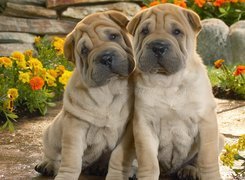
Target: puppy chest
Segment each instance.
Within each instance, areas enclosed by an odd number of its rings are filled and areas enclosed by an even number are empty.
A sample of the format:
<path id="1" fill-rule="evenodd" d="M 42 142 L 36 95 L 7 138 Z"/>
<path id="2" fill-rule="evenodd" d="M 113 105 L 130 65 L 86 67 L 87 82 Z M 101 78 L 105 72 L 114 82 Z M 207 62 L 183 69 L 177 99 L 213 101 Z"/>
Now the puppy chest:
<path id="1" fill-rule="evenodd" d="M 167 108 L 169 110 L 164 112 L 160 119 L 159 140 L 159 159 L 163 167 L 168 170 L 173 170 L 173 171 L 177 169 L 187 161 L 189 157 L 189 153 L 197 137 L 198 133 L 198 124 L 195 115 L 192 113 L 188 114 L 184 108 L 183 111 L 179 112 L 175 109 Z"/>

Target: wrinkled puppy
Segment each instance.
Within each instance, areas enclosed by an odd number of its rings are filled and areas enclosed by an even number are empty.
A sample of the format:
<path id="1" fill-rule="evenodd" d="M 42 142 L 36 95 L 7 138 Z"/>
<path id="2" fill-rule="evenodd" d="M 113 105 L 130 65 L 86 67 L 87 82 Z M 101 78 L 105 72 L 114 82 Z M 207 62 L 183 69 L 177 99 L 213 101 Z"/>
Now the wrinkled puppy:
<path id="1" fill-rule="evenodd" d="M 64 93 L 63 108 L 51 124 L 46 130 L 43 137 L 44 153 L 43 161 L 35 167 L 37 171 L 45 175 L 57 175 L 55 179 L 63 179 L 67 180 L 78 179 L 81 170 L 85 171 L 91 167 L 102 156 L 112 151 L 118 143 L 125 131 L 128 122 L 131 117 L 131 111 L 133 103 L 133 88 L 128 77 L 133 71 L 135 67 L 130 41 L 127 34 L 126 27 L 128 20 L 123 14 L 115 11 L 109 11 L 102 13 L 98 13 L 88 16 L 76 25 L 73 31 L 67 36 L 64 48 L 65 56 L 70 60 L 75 61 L 76 67 Z M 108 159 L 103 161 L 108 163 L 109 155 Z M 102 167 L 106 165 L 97 164 Z"/>
<path id="2" fill-rule="evenodd" d="M 135 104 L 133 124 L 133 131 L 136 153 L 138 164 L 138 173 L 137 175 L 140 180 L 158 180 L 160 172 L 162 176 L 175 174 L 178 179 L 192 179 L 213 180 L 220 179 L 218 160 L 219 150 L 219 137 L 218 128 L 215 110 L 215 103 L 210 83 L 204 66 L 199 56 L 196 52 L 196 37 L 201 28 L 200 20 L 197 14 L 193 12 L 171 4 L 162 4 L 142 11 L 133 18 L 128 25 L 129 32 L 134 36 L 133 41 L 133 46 L 135 58 L 137 65 L 137 73 L 135 73 Z M 125 143 L 121 145 L 121 149 L 118 154 L 113 153 L 111 158 L 108 179 L 125 179 L 125 175 L 128 170 L 126 161 L 119 163 L 115 160 L 124 155 L 131 143 Z M 131 157 L 127 155 L 128 159 L 131 161 Z"/>

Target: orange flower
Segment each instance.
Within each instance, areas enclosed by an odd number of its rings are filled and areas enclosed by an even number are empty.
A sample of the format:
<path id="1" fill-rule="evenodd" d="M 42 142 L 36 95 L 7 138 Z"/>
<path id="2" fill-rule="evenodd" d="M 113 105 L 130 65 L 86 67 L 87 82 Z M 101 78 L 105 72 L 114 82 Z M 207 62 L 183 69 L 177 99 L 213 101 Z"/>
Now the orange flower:
<path id="1" fill-rule="evenodd" d="M 199 7 L 200 7 L 201 9 L 206 2 L 206 0 L 195 0 L 195 4 Z"/>
<path id="2" fill-rule="evenodd" d="M 245 65 L 238 65 L 235 72 L 234 71 L 234 76 L 239 76 L 237 75 L 245 74 Z"/>
<path id="3" fill-rule="evenodd" d="M 187 6 L 184 0 L 174 0 L 174 4 L 184 8 L 188 7 Z"/>
<path id="4" fill-rule="evenodd" d="M 160 4 L 160 2 L 158 1 L 154 1 L 150 3 L 149 6 L 154 6 Z"/>
<path id="5" fill-rule="evenodd" d="M 224 0 L 215 0 L 215 2 L 213 2 L 213 5 L 219 7 L 223 5 L 226 1 Z"/>
<path id="6" fill-rule="evenodd" d="M 42 89 L 42 88 L 44 84 L 44 80 L 40 77 L 36 76 L 37 77 L 33 77 L 30 81 L 30 83 L 32 90 L 38 90 Z"/>
<path id="7" fill-rule="evenodd" d="M 216 60 L 214 63 L 215 68 L 217 68 L 217 69 L 221 67 L 224 61 L 223 59 L 218 59 L 220 60 Z"/>

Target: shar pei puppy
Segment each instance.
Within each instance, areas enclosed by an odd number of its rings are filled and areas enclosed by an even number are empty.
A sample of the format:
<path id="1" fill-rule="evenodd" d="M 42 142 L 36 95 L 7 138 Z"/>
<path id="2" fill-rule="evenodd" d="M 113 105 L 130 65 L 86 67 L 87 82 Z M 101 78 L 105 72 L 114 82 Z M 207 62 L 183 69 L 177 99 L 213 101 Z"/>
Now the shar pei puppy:
<path id="1" fill-rule="evenodd" d="M 135 74 L 135 101 L 133 127 L 134 142 L 138 164 L 138 170 L 137 175 L 140 180 L 158 180 L 161 173 L 160 179 L 167 175 L 174 177 L 174 179 L 188 179 L 216 180 L 221 178 L 219 170 L 218 158 L 220 150 L 219 143 L 222 144 L 222 138 L 219 134 L 215 110 L 216 105 L 206 70 L 199 55 L 196 52 L 196 37 L 201 28 L 200 20 L 197 14 L 193 12 L 171 4 L 162 4 L 139 12 L 130 22 L 127 27 L 129 32 L 133 35 L 133 46 L 137 67 Z M 129 163 L 133 157 L 129 155 L 124 156 L 133 143 L 125 140 L 124 143 L 119 145 L 117 149 L 111 158 L 107 179 L 126 179 Z M 127 158 L 121 158 L 122 162 L 117 162 L 119 156 Z"/>
<path id="2" fill-rule="evenodd" d="M 107 170 L 104 172 L 103 168 L 107 166 L 111 152 L 119 142 L 126 129 L 128 121 L 133 118 L 131 116 L 131 111 L 133 104 L 133 88 L 129 76 L 133 71 L 135 67 L 130 40 L 126 28 L 128 20 L 123 14 L 115 11 L 109 11 L 107 12 L 94 14 L 88 16 L 77 24 L 73 31 L 66 37 L 64 48 L 65 56 L 70 60 L 75 61 L 76 67 L 64 93 L 63 104 L 63 108 L 46 130 L 43 137 L 44 155 L 42 162 L 34 168 L 43 175 L 57 175 L 55 179 L 77 180 L 81 172 L 90 173 L 94 170 L 96 174 L 100 169 L 105 176 Z M 103 160 L 100 162 L 101 156 Z"/>

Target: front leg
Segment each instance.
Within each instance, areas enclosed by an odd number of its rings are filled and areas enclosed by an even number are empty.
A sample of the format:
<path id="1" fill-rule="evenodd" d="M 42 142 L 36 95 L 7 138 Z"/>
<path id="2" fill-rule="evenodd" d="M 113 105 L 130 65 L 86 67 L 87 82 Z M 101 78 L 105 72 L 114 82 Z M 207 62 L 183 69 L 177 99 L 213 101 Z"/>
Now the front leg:
<path id="1" fill-rule="evenodd" d="M 157 159 L 158 153 L 159 141 L 152 125 L 151 126 L 152 122 L 146 120 L 143 113 L 135 112 L 135 117 L 133 123 L 133 131 L 135 142 L 136 155 L 138 163 L 138 171 L 137 175 L 139 180 L 158 180 L 160 174 L 158 158 Z"/>
<path id="2" fill-rule="evenodd" d="M 201 177 L 202 180 L 217 180 L 221 179 L 221 178 L 219 170 L 218 158 L 219 154 L 219 143 L 218 126 L 216 116 L 216 114 L 213 109 L 205 114 L 204 118 L 200 120 L 199 129 L 200 145 L 198 153 L 198 159 L 197 161 Z"/>
<path id="3" fill-rule="evenodd" d="M 61 164 L 57 175 L 54 180 L 76 180 L 78 179 L 81 172 L 82 164 L 82 157 L 84 152 L 87 147 L 85 138 L 86 132 L 86 124 L 74 118 L 73 118 L 68 121 L 64 122 L 63 127 L 62 141 L 61 160 Z"/>
<path id="4" fill-rule="evenodd" d="M 131 121 L 128 125 L 123 137 L 121 141 L 113 151 L 111 155 L 110 161 L 109 164 L 108 173 L 106 177 L 106 180 L 128 180 L 129 176 L 129 173 L 132 166 L 132 163 L 135 157 L 134 141 L 133 136 L 132 122 Z"/>

